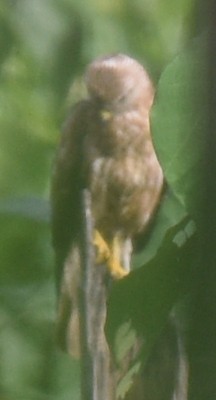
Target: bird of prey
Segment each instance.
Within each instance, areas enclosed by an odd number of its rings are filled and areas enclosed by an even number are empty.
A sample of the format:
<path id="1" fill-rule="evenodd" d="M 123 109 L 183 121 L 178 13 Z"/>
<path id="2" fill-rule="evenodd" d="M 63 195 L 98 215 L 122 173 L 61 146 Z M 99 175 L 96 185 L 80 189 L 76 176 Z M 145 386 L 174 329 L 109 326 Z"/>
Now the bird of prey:
<path id="1" fill-rule="evenodd" d="M 117 54 L 98 58 L 87 67 L 85 78 L 88 97 L 74 106 L 64 126 L 55 164 L 52 186 L 52 224 L 53 242 L 57 260 L 58 276 L 60 282 L 60 305 L 59 311 L 62 330 L 69 324 L 71 333 L 79 320 L 77 300 L 77 287 L 79 279 L 79 265 L 80 215 L 81 193 L 83 188 L 87 188 L 91 194 L 92 206 L 91 210 L 95 228 L 93 236 L 93 243 L 96 249 L 96 262 L 107 264 L 107 272 L 114 279 L 121 279 L 129 272 L 133 239 L 138 234 L 145 230 L 152 218 L 159 203 L 163 185 L 163 174 L 154 149 L 150 129 L 149 116 L 154 96 L 154 89 L 151 81 L 145 69 L 135 59 L 123 54 Z M 76 352 L 77 343 L 75 337 L 69 333 L 66 341 L 72 353 Z"/>

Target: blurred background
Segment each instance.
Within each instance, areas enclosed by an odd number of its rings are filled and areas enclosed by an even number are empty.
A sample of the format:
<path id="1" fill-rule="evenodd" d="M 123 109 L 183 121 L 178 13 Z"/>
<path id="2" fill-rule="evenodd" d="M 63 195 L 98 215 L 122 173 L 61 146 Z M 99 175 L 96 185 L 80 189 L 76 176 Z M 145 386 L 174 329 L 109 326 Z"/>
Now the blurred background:
<path id="1" fill-rule="evenodd" d="M 97 56 L 114 52 L 123 52 L 136 58 L 145 65 L 156 84 L 163 69 L 169 61 L 185 47 L 196 34 L 197 9 L 195 9 L 195 0 L 183 0 L 176 2 L 169 0 L 103 0 L 99 1 L 95 0 L 1 0 L 0 9 L 0 237 L 0 400 L 51 399 L 56 400 L 79 399 L 79 364 L 57 350 L 54 341 L 55 308 L 56 302 L 54 271 L 54 259 L 52 250 L 49 223 L 49 197 L 50 179 L 53 160 L 60 133 L 60 128 L 71 102 L 80 97 L 81 88 L 80 79 L 87 63 Z"/>

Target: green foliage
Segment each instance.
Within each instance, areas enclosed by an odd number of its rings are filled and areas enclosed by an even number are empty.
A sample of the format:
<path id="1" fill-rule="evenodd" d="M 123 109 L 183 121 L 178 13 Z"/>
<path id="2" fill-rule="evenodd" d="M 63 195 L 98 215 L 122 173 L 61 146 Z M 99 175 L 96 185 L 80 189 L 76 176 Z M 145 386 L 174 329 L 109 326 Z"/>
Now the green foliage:
<path id="1" fill-rule="evenodd" d="M 204 171 L 206 122 L 206 97 L 202 96 L 205 83 L 205 68 L 203 54 L 204 43 L 203 38 L 173 60 L 163 72 L 159 81 L 157 94 L 152 113 L 152 129 L 156 148 L 170 189 L 165 197 L 157 219 L 151 239 L 138 257 L 141 268 L 137 269 L 121 282 L 115 284 L 112 293 L 110 301 L 107 328 L 107 332 L 111 345 L 115 350 L 116 359 L 118 364 L 122 353 L 122 344 L 118 346 L 117 338 L 123 327 L 130 325 L 125 342 L 126 349 L 129 337 L 131 339 L 130 346 L 134 345 L 137 337 L 143 340 L 143 349 L 139 356 L 140 366 L 144 363 L 150 352 L 155 341 L 165 325 L 169 315 L 174 306 L 183 299 L 185 295 L 191 292 L 196 282 L 195 276 L 200 267 L 200 254 L 198 250 L 200 241 L 196 226 L 200 227 L 200 218 L 199 214 L 203 195 L 201 185 L 203 181 L 202 171 Z M 123 393 L 129 383 L 123 377 Z M 185 214 L 190 213 L 195 219 L 196 223 Z M 150 260 L 145 259 L 151 254 Z M 156 254 L 151 253 L 153 248 Z M 135 368 L 132 364 L 131 371 Z"/>
<path id="2" fill-rule="evenodd" d="M 54 343 L 55 307 L 56 301 L 53 259 L 49 228 L 49 186 L 53 158 L 66 108 L 75 97 L 68 89 L 75 78 L 79 79 L 87 62 L 101 54 L 119 51 L 132 55 L 146 65 L 156 82 L 164 67 L 190 40 L 190 26 L 193 16 L 194 1 L 181 1 L 175 8 L 169 0 L 140 1 L 101 1 L 41 0 L 2 0 L 0 7 L 0 42 L 1 46 L 0 61 L 0 185 L 1 189 L 0 210 L 0 228 L 1 234 L 0 257 L 1 272 L 0 295 L 1 330 L 0 337 L 0 399 L 79 399 L 79 364 L 57 350 Z M 139 267 L 131 276 L 114 288 L 110 309 L 109 329 L 113 338 L 117 328 L 116 318 L 121 314 L 121 310 L 112 303 L 118 294 L 117 304 L 122 305 L 122 316 L 119 321 L 123 322 L 132 321 L 139 334 L 143 334 L 143 327 L 137 328 L 140 318 L 147 313 L 149 321 L 154 316 L 147 332 L 147 353 L 154 341 L 156 328 L 160 330 L 169 309 L 181 294 L 182 282 L 185 277 L 185 267 L 178 269 L 175 260 L 184 260 L 186 248 L 179 249 L 172 241 L 179 230 L 184 232 L 188 225 L 177 225 L 186 216 L 186 196 L 182 199 L 182 175 L 177 179 L 178 170 L 181 166 L 181 156 L 185 161 L 185 147 L 170 170 L 168 160 L 180 138 L 181 132 L 174 131 L 173 140 L 164 133 L 170 134 L 173 125 L 167 128 L 167 121 L 180 125 L 177 120 L 179 103 L 174 101 L 178 93 L 172 83 L 172 97 L 170 110 L 166 104 L 176 67 L 184 75 L 188 56 L 183 56 L 182 64 L 177 60 L 169 67 L 161 78 L 153 123 L 156 147 L 174 194 L 166 194 L 158 216 L 156 226 L 146 248 L 137 255 L 134 264 Z M 131 343 L 130 333 L 125 332 L 120 357 Z M 182 275 L 177 292 L 173 293 L 172 287 L 178 274 Z M 136 291 L 135 299 L 124 297 L 126 288 L 129 293 Z M 178 75 L 178 83 L 187 78 Z M 192 246 L 193 236 L 185 246 Z M 132 379 L 130 373 L 123 387 Z M 164 143 L 169 143 L 167 150 L 162 147 Z M 185 266 L 190 267 L 190 256 Z M 129 316 L 135 310 L 133 321 Z M 164 299 L 159 308 L 160 296 Z M 187 110 L 191 104 L 187 98 Z M 74 92 L 81 90 L 79 84 Z M 185 131 L 190 135 L 189 125 Z M 175 117 L 171 120 L 171 109 Z M 159 275 L 163 286 L 159 285 Z M 183 172 L 189 172 L 187 166 Z M 167 281 L 164 274 L 170 276 Z M 184 130 L 187 123 L 184 119 Z"/>
<path id="3" fill-rule="evenodd" d="M 205 37 L 201 37 L 199 41 L 197 39 L 189 49 L 175 58 L 173 62 L 169 64 L 163 73 L 159 82 L 156 101 L 152 117 L 152 127 L 154 134 L 155 142 L 167 181 L 175 194 L 186 209 L 194 215 L 197 210 L 197 202 L 201 200 L 202 192 L 203 176 L 205 157 L 205 149 L 207 126 L 207 90 L 205 45 Z"/>

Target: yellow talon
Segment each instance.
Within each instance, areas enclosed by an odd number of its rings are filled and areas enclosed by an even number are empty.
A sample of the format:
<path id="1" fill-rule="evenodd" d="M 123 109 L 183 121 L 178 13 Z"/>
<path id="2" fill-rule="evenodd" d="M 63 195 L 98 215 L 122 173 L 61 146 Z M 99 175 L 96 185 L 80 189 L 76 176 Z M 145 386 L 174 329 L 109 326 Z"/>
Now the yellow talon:
<path id="1" fill-rule="evenodd" d="M 122 266 L 120 261 L 121 259 L 121 240 L 120 240 L 117 235 L 113 240 L 111 246 L 111 254 L 109 258 L 107 263 L 111 276 L 115 279 L 120 279 L 126 276 L 128 273 Z"/>
<path id="2" fill-rule="evenodd" d="M 99 231 L 95 230 L 94 234 L 93 243 L 96 247 L 96 264 L 102 264 L 106 263 L 109 271 L 111 275 L 114 279 L 120 279 L 126 276 L 128 273 L 121 265 L 120 258 L 121 260 L 121 243 L 120 239 L 116 236 L 113 240 L 110 246 L 107 243 L 103 238 Z"/>
<path id="3" fill-rule="evenodd" d="M 110 257 L 107 263 L 109 271 L 110 271 L 111 276 L 115 279 L 120 279 L 124 277 L 128 274 L 128 270 L 127 272 L 116 259 L 112 257 Z"/>
<path id="4" fill-rule="evenodd" d="M 106 263 L 110 256 L 110 251 L 108 246 L 106 242 L 101 235 L 97 230 L 95 230 L 94 235 L 93 244 L 97 247 L 96 262 L 98 264 Z"/>

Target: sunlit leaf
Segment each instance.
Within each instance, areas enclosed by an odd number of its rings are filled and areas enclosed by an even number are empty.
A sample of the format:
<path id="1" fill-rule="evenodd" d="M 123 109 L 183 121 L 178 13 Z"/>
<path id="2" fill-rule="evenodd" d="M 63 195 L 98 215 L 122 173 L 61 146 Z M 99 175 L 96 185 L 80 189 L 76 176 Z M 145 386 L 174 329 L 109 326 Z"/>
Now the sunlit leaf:
<path id="1" fill-rule="evenodd" d="M 207 129 L 207 99 L 206 68 L 204 46 L 203 47 L 204 37 L 194 43 L 189 49 L 178 56 L 167 67 L 163 73 L 159 81 L 155 104 L 152 113 L 152 126 L 156 148 L 167 180 L 173 191 L 185 207 L 191 212 L 195 214 L 200 202 L 202 198 L 202 187 L 205 158 L 205 137 Z"/>

